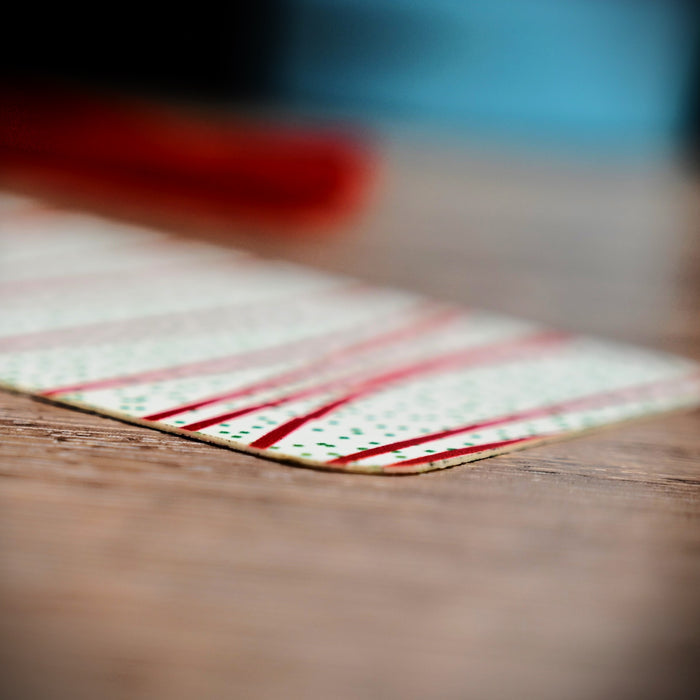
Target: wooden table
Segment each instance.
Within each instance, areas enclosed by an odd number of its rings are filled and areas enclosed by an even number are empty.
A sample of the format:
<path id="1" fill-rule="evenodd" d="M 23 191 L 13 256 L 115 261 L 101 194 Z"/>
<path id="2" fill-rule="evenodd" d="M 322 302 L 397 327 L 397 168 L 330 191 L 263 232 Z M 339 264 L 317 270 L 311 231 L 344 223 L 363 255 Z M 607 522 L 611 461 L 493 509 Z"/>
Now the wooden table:
<path id="1" fill-rule="evenodd" d="M 672 415 L 418 477 L 353 476 L 295 468 L 2 392 L 0 399 L 0 675 L 4 698 L 442 698 L 528 698 L 547 699 L 692 697 L 698 689 L 700 412 Z M 286 257 L 569 328 L 681 352 L 700 359 L 700 244 L 691 183 L 672 170 L 510 163 L 438 148 L 391 148 L 381 194 L 364 220 L 335 237 L 276 241 L 235 234 L 232 241 Z"/>

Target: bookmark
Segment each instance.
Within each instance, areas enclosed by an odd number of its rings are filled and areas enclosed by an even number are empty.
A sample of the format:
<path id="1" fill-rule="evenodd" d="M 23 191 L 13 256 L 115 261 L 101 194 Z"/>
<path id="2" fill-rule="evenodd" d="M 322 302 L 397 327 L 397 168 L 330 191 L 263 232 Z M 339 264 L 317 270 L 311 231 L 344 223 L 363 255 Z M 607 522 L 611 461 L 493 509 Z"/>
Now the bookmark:
<path id="1" fill-rule="evenodd" d="M 617 343 L 560 332 L 518 319 L 447 304 L 404 291 L 367 285 L 352 279 L 202 243 L 178 241 L 158 233 L 79 213 L 51 210 L 24 198 L 0 196 L 0 384 L 4 387 L 136 423 L 298 465 L 355 472 L 409 474 L 452 466 L 648 415 L 700 405 L 700 367 L 687 359 Z"/>

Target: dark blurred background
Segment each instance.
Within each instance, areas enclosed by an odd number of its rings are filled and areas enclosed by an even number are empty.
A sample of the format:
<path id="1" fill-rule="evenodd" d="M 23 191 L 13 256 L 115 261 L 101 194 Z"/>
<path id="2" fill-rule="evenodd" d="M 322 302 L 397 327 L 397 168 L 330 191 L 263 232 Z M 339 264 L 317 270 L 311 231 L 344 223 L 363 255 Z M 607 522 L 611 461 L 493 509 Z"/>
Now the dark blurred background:
<path id="1" fill-rule="evenodd" d="M 686 0 L 410 0 L 260 0 L 254 3 L 200 3 L 158 10 L 143 4 L 100 5 L 81 12 L 55 4 L 47 9 L 31 3 L 4 7 L 0 62 L 5 75 L 62 79 L 179 99 L 288 110 L 297 113 L 349 118 L 387 128 L 406 127 L 465 136 L 472 140 L 549 149 L 575 149 L 654 154 L 682 144 L 687 150 L 700 134 L 700 71 L 697 3 Z"/>

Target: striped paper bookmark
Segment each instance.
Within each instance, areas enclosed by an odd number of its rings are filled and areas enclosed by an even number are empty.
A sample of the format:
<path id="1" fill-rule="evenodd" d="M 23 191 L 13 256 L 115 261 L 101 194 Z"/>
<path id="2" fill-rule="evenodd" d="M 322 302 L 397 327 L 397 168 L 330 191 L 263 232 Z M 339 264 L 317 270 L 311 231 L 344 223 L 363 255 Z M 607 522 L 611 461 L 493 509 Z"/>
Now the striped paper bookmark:
<path id="1" fill-rule="evenodd" d="M 51 210 L 35 202 L 6 195 L 0 198 L 0 382 L 6 387 L 149 426 L 300 465 L 358 472 L 408 474 L 451 466 L 636 417 L 700 404 L 700 368 L 689 360 L 624 345 L 557 332 L 527 322 L 470 309 L 457 308 L 402 291 L 365 285 L 357 281 L 201 243 L 178 242 L 160 234 L 82 214 Z"/>

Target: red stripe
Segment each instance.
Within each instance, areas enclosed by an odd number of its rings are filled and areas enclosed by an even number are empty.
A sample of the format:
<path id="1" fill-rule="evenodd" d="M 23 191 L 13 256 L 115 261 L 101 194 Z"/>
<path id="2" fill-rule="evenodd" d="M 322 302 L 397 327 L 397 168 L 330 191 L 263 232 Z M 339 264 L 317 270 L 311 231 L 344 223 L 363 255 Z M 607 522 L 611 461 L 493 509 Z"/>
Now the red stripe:
<path id="1" fill-rule="evenodd" d="M 213 315 L 220 325 L 221 321 L 220 314 L 242 309 L 240 304 L 186 311 L 177 311 L 150 316 L 101 322 L 33 332 L 0 338 L 0 352 L 14 351 L 21 352 L 37 349 L 46 350 L 66 345 L 81 346 L 116 340 L 120 342 L 135 337 L 150 336 L 157 325 L 168 321 L 172 322 L 172 330 L 176 332 L 179 328 L 179 324 L 194 317 L 199 327 L 202 321 Z M 168 332 L 161 329 L 159 335 L 164 335 Z"/>
<path id="2" fill-rule="evenodd" d="M 467 314 L 464 310 L 460 310 L 453 308 L 443 308 L 434 313 L 418 319 L 391 331 L 371 337 L 330 353 L 329 358 L 333 361 L 379 347 L 392 344 L 415 336 L 445 324 L 450 323 L 458 318 L 466 318 Z M 421 307 L 434 308 L 434 303 L 420 304 Z"/>
<path id="3" fill-rule="evenodd" d="M 541 348 L 551 345 L 558 345 L 571 336 L 557 332 L 545 332 L 526 337 L 495 344 L 465 349 L 440 356 L 365 380 L 353 388 L 346 396 L 324 405 L 311 412 L 293 419 L 275 428 L 251 443 L 252 447 L 268 448 L 306 423 L 329 413 L 341 406 L 396 382 L 432 372 L 468 365 L 508 360 L 518 356 L 532 348 Z"/>
<path id="4" fill-rule="evenodd" d="M 12 336 L 0 337 L 0 352 L 56 348 L 69 344 L 73 346 L 96 344 L 112 339 L 119 342 L 152 334 L 157 324 L 170 321 L 171 331 L 160 331 L 158 335 L 163 336 L 169 332 L 177 332 L 180 324 L 190 319 L 195 322 L 197 331 L 203 331 L 213 322 L 218 329 L 222 324 L 221 314 L 234 312 L 255 311 L 279 304 L 280 296 L 255 302 L 244 302 L 184 311 L 180 310 L 156 315 L 114 320 L 32 332 Z M 318 289 L 300 294 L 295 299 L 300 299 L 320 294 Z M 323 290 L 327 295 L 333 291 Z"/>
<path id="5" fill-rule="evenodd" d="M 258 365 L 304 351 L 329 335 L 306 338 L 285 344 L 257 350 L 163 368 L 135 373 L 54 388 L 40 392 L 45 396 L 52 396 L 83 391 L 90 391 L 113 388 L 144 383 L 149 383 L 192 376 L 203 376 Z"/>
<path id="6" fill-rule="evenodd" d="M 275 428 L 253 442 L 250 446 L 262 449 L 270 447 L 280 440 L 312 420 L 318 419 L 355 399 L 367 392 L 358 392 L 343 397 L 332 402 L 325 404 L 311 412 L 294 418 Z"/>
<path id="7" fill-rule="evenodd" d="M 297 369 L 285 372 L 241 388 L 208 397 L 167 409 L 144 417 L 145 420 L 158 421 L 186 412 L 208 406 L 223 401 L 243 397 L 265 389 L 278 388 L 316 373 L 319 369 L 331 366 L 349 356 L 357 355 L 372 349 L 397 342 L 453 320 L 459 313 L 453 309 L 447 309 L 426 318 L 422 318 L 398 329 L 361 341 L 320 356 L 313 363 Z"/>
<path id="8" fill-rule="evenodd" d="M 250 413 L 279 405 L 283 401 L 277 400 L 246 407 L 232 411 L 228 413 L 217 416 L 216 420 L 206 419 L 183 426 L 178 426 L 183 430 L 194 431 L 198 431 L 215 424 L 239 417 Z M 150 420 L 146 418 L 145 420 Z"/>
<path id="9" fill-rule="evenodd" d="M 259 404 L 238 409 L 225 414 L 195 422 L 181 427 L 181 429 L 191 431 L 199 431 L 211 426 L 248 414 L 271 407 L 276 407 L 285 403 L 305 397 L 313 393 L 316 393 L 316 389 L 309 389 L 292 394 L 284 397 Z M 256 446 L 254 442 L 252 446 Z"/>
<path id="10" fill-rule="evenodd" d="M 472 432 L 486 428 L 519 421 L 551 415 L 559 412 L 575 410 L 581 408 L 594 407 L 602 402 L 605 407 L 607 399 L 625 398 L 647 393 L 657 388 L 671 388 L 677 384 L 692 380 L 696 375 L 692 375 L 669 381 L 656 382 L 635 387 L 629 387 L 617 391 L 603 392 L 547 406 L 540 407 L 446 430 L 391 443 L 346 455 L 332 460 L 328 464 L 345 464 L 356 461 L 360 461 L 370 457 L 438 440 L 460 434 Z"/>
<path id="11" fill-rule="evenodd" d="M 116 281 L 120 283 L 144 278 L 148 283 L 156 275 L 162 277 L 172 273 L 174 283 L 180 284 L 184 275 L 195 273 L 208 274 L 214 271 L 234 272 L 240 276 L 242 267 L 244 274 L 258 275 L 257 268 L 265 267 L 263 261 L 246 253 L 226 253 L 226 259 L 221 263 L 221 254 L 212 260 L 214 253 L 205 250 L 206 255 L 200 253 L 199 257 L 183 259 L 178 258 L 155 262 L 149 266 L 133 269 L 135 258 L 131 260 L 125 259 L 125 267 L 114 270 L 108 270 L 80 274 L 12 280 L 0 284 L 0 298 L 10 296 L 14 301 L 29 293 L 49 289 L 74 286 L 79 288 L 88 285 L 92 282 L 111 282 Z M 92 248 L 87 250 L 79 249 L 72 251 L 75 256 L 93 252 L 103 256 L 112 252 L 114 248 Z M 161 248 L 166 244 L 157 241 L 149 243 L 147 247 Z M 145 244 L 140 244 L 137 252 L 143 252 Z M 168 243 L 167 250 L 171 249 Z"/>
<path id="12" fill-rule="evenodd" d="M 88 284 L 93 281 L 101 281 L 113 278 L 121 282 L 126 278 L 130 278 L 153 274 L 153 271 L 164 267 L 170 269 L 175 266 L 192 265 L 192 260 L 174 260 L 158 262 L 151 266 L 145 268 L 134 270 L 128 265 L 134 261 L 125 260 L 125 267 L 117 270 L 41 277 L 22 278 L 14 280 L 7 280 L 0 283 L 0 295 L 7 295 L 26 294 L 33 291 L 58 287 Z M 72 257 L 89 254 L 102 256 L 125 249 L 133 248 L 139 253 L 152 248 L 157 252 L 163 249 L 170 250 L 171 244 L 164 239 L 138 243 L 132 242 L 92 247 L 71 249 L 67 252 L 48 251 L 34 257 L 16 262 L 17 266 L 23 264 L 28 268 L 33 268 L 36 264 L 36 258 L 49 257 L 52 262 L 63 257 Z"/>
<path id="13" fill-rule="evenodd" d="M 40 393 L 45 396 L 52 396 L 69 393 L 113 388 L 143 383 L 148 383 L 197 375 L 213 374 L 245 367 L 255 366 L 280 357 L 286 357 L 291 353 L 303 352 L 310 347 L 314 347 L 325 339 L 338 337 L 339 331 L 316 336 L 308 337 L 277 346 L 198 361 L 126 375 L 122 375 L 52 388 Z M 276 298 L 268 304 L 278 304 L 280 298 Z M 356 289 L 358 285 L 353 285 L 350 289 Z"/>
<path id="14" fill-rule="evenodd" d="M 430 463 L 449 458 L 454 458 L 460 456 L 494 450 L 520 443 L 551 437 L 551 435 L 531 436 L 467 447 L 460 449 L 449 450 L 442 452 L 407 460 L 402 460 L 385 466 L 384 469 L 398 467 L 405 467 L 430 462 Z"/>
<path id="15" fill-rule="evenodd" d="M 347 376 L 332 380 L 322 384 L 305 388 L 263 403 L 234 410 L 230 412 L 213 416 L 181 427 L 181 429 L 196 431 L 224 422 L 233 418 L 270 407 L 274 407 L 321 393 L 332 391 L 341 387 L 352 385 L 353 381 L 361 382 L 365 374 L 352 377 Z M 340 402 L 347 402 L 351 397 L 347 396 L 332 402 L 332 406 L 340 405 Z M 320 409 L 316 409 L 313 413 L 317 413 Z"/>
<path id="16" fill-rule="evenodd" d="M 268 388 L 273 388 L 286 381 L 290 382 L 308 374 L 308 367 L 297 370 L 289 371 L 233 391 L 209 397 L 177 406 L 144 416 L 143 420 L 160 421 L 187 412 L 206 407 L 222 401 L 239 398 L 253 394 Z M 188 425 L 185 429 L 196 429 Z M 235 417 L 230 414 L 226 414 L 228 418 Z M 269 403 L 262 406 L 267 407 Z"/>
<path id="17" fill-rule="evenodd" d="M 342 387 L 352 386 L 355 380 L 354 390 L 343 397 L 335 400 L 316 409 L 310 414 L 300 417 L 304 421 L 320 417 L 320 411 L 327 413 L 346 403 L 375 388 L 376 382 L 380 379 L 385 379 L 388 375 L 380 375 L 376 377 L 367 379 L 365 374 L 353 377 L 345 377 L 297 391 L 274 400 L 254 406 L 249 409 L 245 408 L 226 413 L 213 416 L 182 427 L 187 430 L 198 430 L 218 424 L 252 411 L 269 407 L 282 405 L 289 402 Z M 496 345 L 484 346 L 477 348 L 471 348 L 467 351 L 471 354 L 476 350 L 483 351 L 488 348 L 495 349 L 501 348 L 505 343 Z M 293 419 L 273 431 L 284 428 L 286 430 L 297 423 L 297 419 Z M 524 341 L 521 337 L 517 343 L 519 349 Z M 291 433 L 296 428 L 292 427 Z M 540 334 L 534 338 L 546 334 Z M 260 440 L 268 436 L 264 435 Z M 509 344 L 513 345 L 512 339 Z M 391 376 L 398 374 L 394 372 Z"/>
<path id="18" fill-rule="evenodd" d="M 156 269 L 162 265 L 145 267 L 136 271 L 129 269 L 128 265 L 123 269 L 85 273 L 77 275 L 65 275 L 36 278 L 23 278 L 12 281 L 5 281 L 0 284 L 0 298 L 5 297 L 21 298 L 29 293 L 65 287 L 78 286 L 83 286 L 96 282 L 110 281 L 110 277 L 120 282 L 146 275 L 152 275 Z M 84 249 L 76 250 L 76 254 L 85 254 Z"/>

